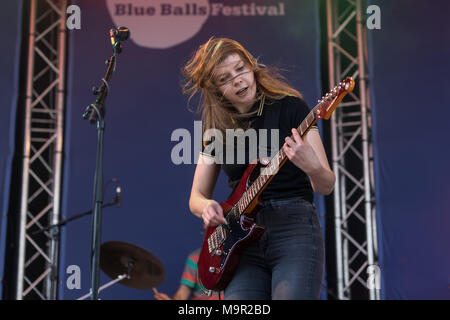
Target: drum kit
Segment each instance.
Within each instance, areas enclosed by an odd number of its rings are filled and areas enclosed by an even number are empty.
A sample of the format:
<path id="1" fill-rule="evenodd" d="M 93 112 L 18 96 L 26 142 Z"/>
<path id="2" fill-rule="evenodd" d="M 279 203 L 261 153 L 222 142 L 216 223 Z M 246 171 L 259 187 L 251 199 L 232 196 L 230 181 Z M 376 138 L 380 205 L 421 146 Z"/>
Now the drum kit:
<path id="1" fill-rule="evenodd" d="M 128 287 L 144 290 L 152 289 L 156 293 L 158 293 L 156 287 L 163 282 L 165 275 L 165 271 L 163 265 L 157 257 L 149 252 L 135 245 L 129 243 L 117 241 L 110 241 L 102 244 L 100 248 L 100 268 L 113 280 L 99 288 L 99 292 L 118 282 Z M 91 296 L 91 292 L 77 299 L 78 300 L 83 300 Z"/>

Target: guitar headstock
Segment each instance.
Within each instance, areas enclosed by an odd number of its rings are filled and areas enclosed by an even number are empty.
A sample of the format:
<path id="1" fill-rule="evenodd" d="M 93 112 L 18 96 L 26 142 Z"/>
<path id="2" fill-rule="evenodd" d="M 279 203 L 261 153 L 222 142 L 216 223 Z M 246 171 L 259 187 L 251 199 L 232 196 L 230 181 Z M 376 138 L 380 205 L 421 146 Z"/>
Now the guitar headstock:
<path id="1" fill-rule="evenodd" d="M 342 100 L 347 93 L 353 91 L 355 84 L 355 82 L 352 77 L 348 77 L 337 85 L 337 86 L 318 101 L 319 103 L 315 109 L 318 118 L 322 118 L 328 120 L 333 112 L 337 106 Z"/>

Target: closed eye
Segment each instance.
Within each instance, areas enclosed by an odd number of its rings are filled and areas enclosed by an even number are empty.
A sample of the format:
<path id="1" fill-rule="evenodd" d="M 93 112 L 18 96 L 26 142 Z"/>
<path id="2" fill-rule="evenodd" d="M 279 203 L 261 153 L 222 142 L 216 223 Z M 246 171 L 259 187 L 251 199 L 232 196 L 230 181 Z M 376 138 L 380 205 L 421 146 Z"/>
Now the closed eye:
<path id="1" fill-rule="evenodd" d="M 230 79 L 229 75 L 224 75 L 224 76 L 218 79 L 218 84 L 221 85 L 222 85 L 229 81 Z M 243 73 L 241 72 L 245 71 L 245 65 L 241 65 L 235 69 L 237 71 L 235 72 Z M 239 75 L 239 74 L 233 77 L 233 78 Z"/>

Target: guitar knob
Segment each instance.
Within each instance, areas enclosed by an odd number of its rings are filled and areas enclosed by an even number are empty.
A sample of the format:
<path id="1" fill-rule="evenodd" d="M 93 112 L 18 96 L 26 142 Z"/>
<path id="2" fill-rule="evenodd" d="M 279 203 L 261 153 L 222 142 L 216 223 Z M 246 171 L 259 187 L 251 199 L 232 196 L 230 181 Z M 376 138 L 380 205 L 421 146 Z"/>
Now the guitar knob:
<path id="1" fill-rule="evenodd" d="M 209 272 L 214 273 L 216 272 L 216 268 L 214 267 L 209 267 Z"/>
<path id="2" fill-rule="evenodd" d="M 221 255 L 225 253 L 221 250 L 217 250 L 216 249 L 215 254 L 220 256 Z"/>

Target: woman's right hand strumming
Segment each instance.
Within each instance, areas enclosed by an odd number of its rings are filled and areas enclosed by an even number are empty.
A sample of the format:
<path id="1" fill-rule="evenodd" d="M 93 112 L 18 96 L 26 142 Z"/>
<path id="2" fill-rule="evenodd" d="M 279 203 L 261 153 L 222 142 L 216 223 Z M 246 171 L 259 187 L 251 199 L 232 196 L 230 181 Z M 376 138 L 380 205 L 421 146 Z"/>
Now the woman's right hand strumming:
<path id="1" fill-rule="evenodd" d="M 208 204 L 207 205 L 202 211 L 201 217 L 202 217 L 204 224 L 208 227 L 212 227 L 216 226 L 220 224 L 225 224 L 227 223 L 224 217 L 222 208 L 218 202 L 214 200 L 208 200 Z"/>

